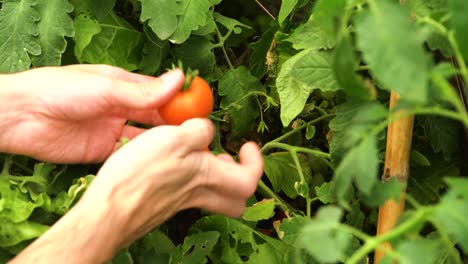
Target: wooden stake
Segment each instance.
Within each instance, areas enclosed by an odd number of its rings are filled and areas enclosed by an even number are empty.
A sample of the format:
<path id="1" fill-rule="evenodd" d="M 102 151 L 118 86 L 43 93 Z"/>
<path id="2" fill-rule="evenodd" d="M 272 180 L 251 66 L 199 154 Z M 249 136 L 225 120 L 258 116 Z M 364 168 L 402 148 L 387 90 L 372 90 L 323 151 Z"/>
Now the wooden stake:
<path id="1" fill-rule="evenodd" d="M 383 181 L 387 181 L 392 178 L 396 177 L 398 180 L 406 185 L 409 174 L 409 162 L 411 149 L 414 120 L 414 116 L 409 117 L 397 120 L 389 124 L 387 131 L 387 139 L 384 172 L 382 179 Z M 404 210 L 405 204 L 405 191 L 403 191 L 400 196 L 400 201 L 389 200 L 384 203 L 379 209 L 378 223 L 377 228 L 377 235 L 380 235 L 389 231 L 394 227 L 398 219 Z M 399 94 L 392 92 L 390 102 L 390 109 L 392 109 L 397 103 L 399 99 Z M 374 263 L 378 264 L 384 256 L 383 250 L 376 250 L 374 258 Z M 391 246 L 388 242 L 380 246 L 391 250 Z"/>

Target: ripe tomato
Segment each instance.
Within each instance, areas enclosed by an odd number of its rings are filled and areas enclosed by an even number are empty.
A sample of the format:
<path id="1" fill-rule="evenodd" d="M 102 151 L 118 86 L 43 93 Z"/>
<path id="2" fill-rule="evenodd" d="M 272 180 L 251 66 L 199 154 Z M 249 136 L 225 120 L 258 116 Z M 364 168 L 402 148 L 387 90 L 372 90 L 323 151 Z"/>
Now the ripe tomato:
<path id="1" fill-rule="evenodd" d="M 162 118 L 167 124 L 174 125 L 180 125 L 185 121 L 192 118 L 206 118 L 212 112 L 214 101 L 212 92 L 210 86 L 205 80 L 198 76 L 196 76 L 192 81 L 186 90 L 182 90 L 178 93 L 167 103 L 160 108 L 160 114 Z"/>

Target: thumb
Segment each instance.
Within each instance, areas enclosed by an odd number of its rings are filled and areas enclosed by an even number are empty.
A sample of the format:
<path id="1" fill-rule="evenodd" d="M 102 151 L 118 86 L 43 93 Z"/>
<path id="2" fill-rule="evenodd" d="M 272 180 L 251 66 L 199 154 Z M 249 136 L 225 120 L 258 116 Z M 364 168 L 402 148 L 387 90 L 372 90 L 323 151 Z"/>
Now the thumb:
<path id="1" fill-rule="evenodd" d="M 122 107 L 135 108 L 140 108 L 157 107 L 162 105 L 178 92 L 182 86 L 184 81 L 184 75 L 182 71 L 178 69 L 166 73 L 156 78 L 142 78 L 141 80 L 132 82 L 120 80 L 113 80 L 113 84 L 110 88 L 111 101 L 113 105 Z"/>

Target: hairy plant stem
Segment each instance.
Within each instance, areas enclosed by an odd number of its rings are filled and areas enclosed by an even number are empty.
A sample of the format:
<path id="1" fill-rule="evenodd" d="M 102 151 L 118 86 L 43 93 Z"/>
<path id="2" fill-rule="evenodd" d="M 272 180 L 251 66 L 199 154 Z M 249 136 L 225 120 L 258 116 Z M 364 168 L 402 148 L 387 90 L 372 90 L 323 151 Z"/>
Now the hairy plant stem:
<path id="1" fill-rule="evenodd" d="M 264 196 L 268 198 L 273 198 L 276 202 L 277 205 L 285 212 L 296 212 L 298 211 L 282 199 L 261 180 L 260 180 L 258 184 L 258 191 Z"/>
<path id="2" fill-rule="evenodd" d="M 216 25 L 215 29 L 217 36 L 219 40 L 219 43 L 216 44 L 211 47 L 215 48 L 220 47 L 226 60 L 228 64 L 230 69 L 234 69 L 234 67 L 229 57 L 225 48 L 224 44 L 227 38 L 232 34 L 232 30 L 229 30 L 227 34 L 224 37 L 219 30 L 219 29 Z M 214 21 L 214 18 L 213 19 Z"/>
<path id="3" fill-rule="evenodd" d="M 427 215 L 427 208 L 422 208 L 417 210 L 415 214 L 406 221 L 401 224 L 395 228 L 391 231 L 379 236 L 375 237 L 368 237 L 364 239 L 365 243 L 362 247 L 358 250 L 347 260 L 346 264 L 357 264 L 360 260 L 364 258 L 372 251 L 378 247 L 381 243 L 389 241 L 402 236 L 404 234 L 409 230 L 421 223 Z M 351 234 L 354 234 L 356 230 L 354 230 Z"/>

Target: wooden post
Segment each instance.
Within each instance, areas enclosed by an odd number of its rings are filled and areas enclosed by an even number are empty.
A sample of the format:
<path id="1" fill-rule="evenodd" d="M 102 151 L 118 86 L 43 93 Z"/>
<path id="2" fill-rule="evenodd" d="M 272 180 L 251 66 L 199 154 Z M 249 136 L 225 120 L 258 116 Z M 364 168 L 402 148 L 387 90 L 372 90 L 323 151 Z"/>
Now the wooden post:
<path id="1" fill-rule="evenodd" d="M 381 180 L 386 181 L 395 177 L 406 186 L 407 181 L 409 174 L 409 163 L 411 148 L 414 120 L 414 116 L 409 117 L 396 120 L 389 125 L 387 131 L 387 139 L 384 172 Z M 404 210 L 405 204 L 405 191 L 403 191 L 400 196 L 400 201 L 388 200 L 379 208 L 379 212 L 377 228 L 377 235 L 385 233 L 392 229 L 396 224 L 398 219 Z M 399 94 L 392 92 L 390 102 L 390 109 L 392 109 L 397 103 L 399 99 Z M 384 256 L 384 252 L 380 250 L 376 250 L 374 258 L 374 263 L 379 263 Z M 388 242 L 380 246 L 390 249 L 392 247 Z"/>

